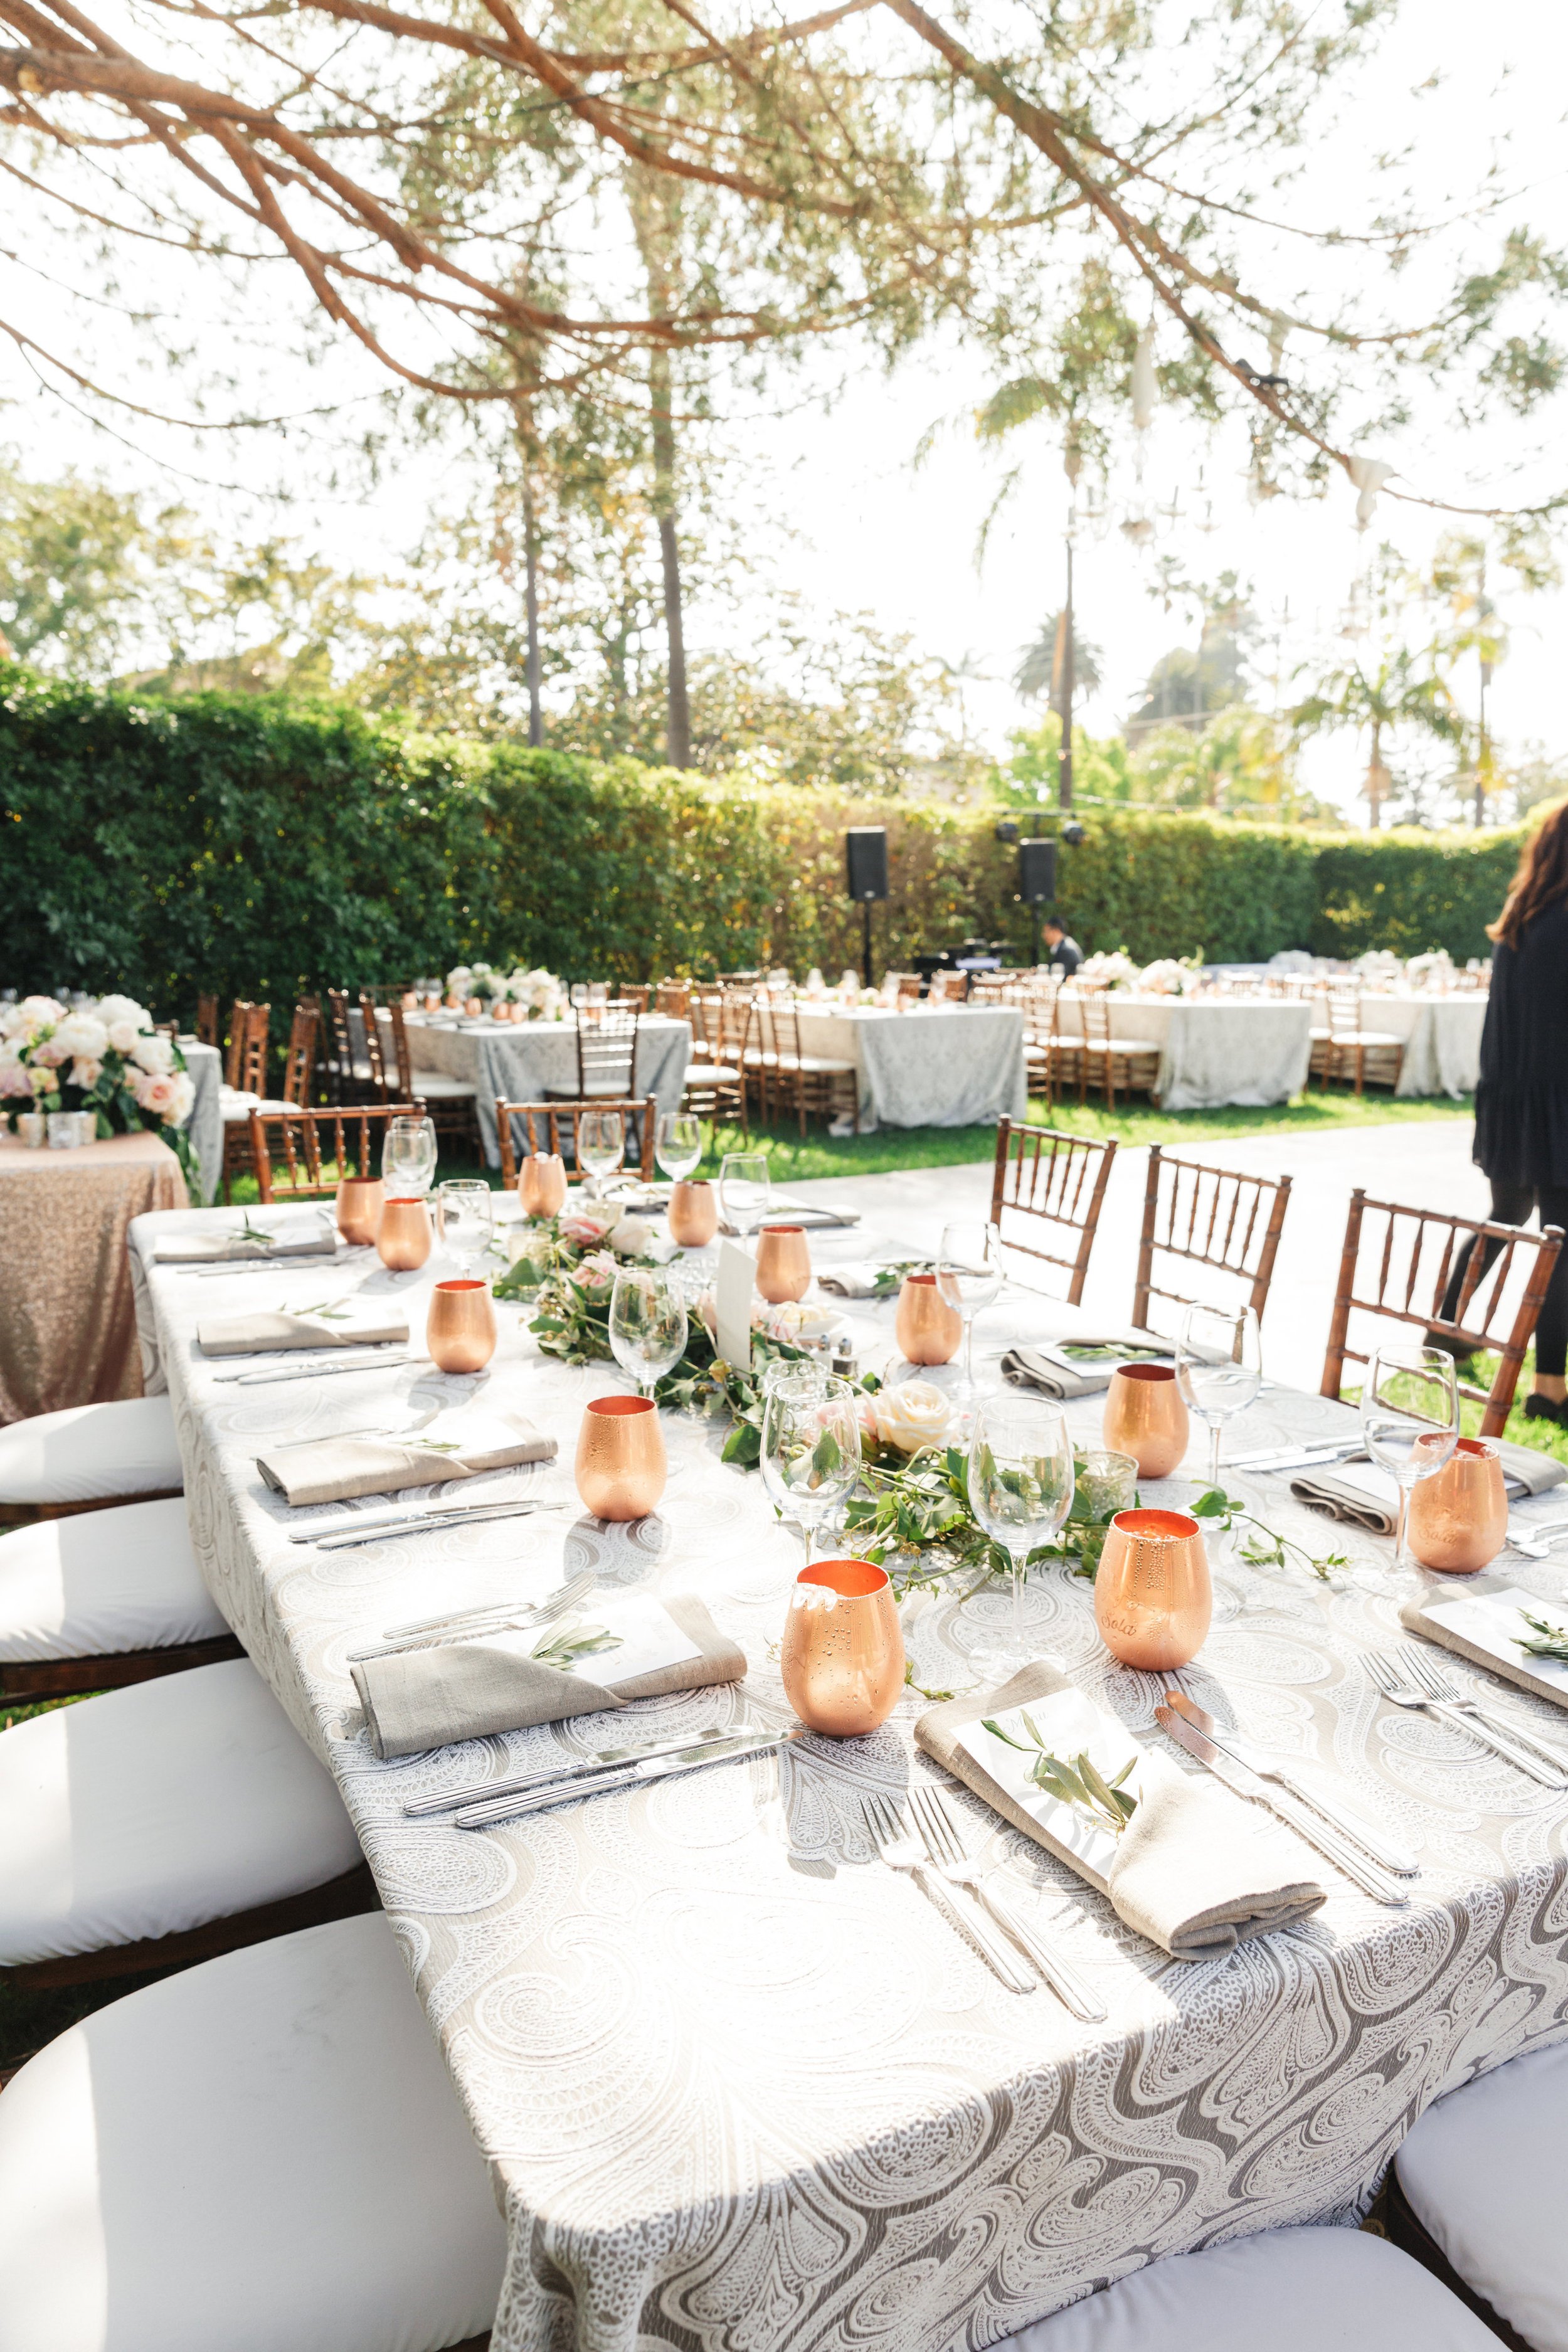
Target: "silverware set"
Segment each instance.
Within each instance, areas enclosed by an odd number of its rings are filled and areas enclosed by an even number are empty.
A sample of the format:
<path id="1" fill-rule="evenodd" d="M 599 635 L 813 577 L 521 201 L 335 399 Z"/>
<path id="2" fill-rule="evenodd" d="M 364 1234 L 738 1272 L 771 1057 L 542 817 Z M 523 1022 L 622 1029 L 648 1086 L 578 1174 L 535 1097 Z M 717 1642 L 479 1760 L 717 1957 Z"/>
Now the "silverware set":
<path id="1" fill-rule="evenodd" d="M 798 1723 L 778 1731 L 745 1731 L 716 1736 L 705 1732 L 673 1752 L 662 1749 L 631 1763 L 575 1777 L 554 1776 L 547 1784 L 508 1794 L 496 1795 L 452 1812 L 452 1825 L 467 1830 L 486 1828 L 498 1822 L 597 1794 L 618 1793 L 725 1761 L 746 1760 L 781 1749 L 805 1735 L 806 1727 Z"/>
<path id="2" fill-rule="evenodd" d="M 308 1363 L 270 1366 L 264 1369 L 214 1375 L 215 1384 L 262 1385 L 332 1376 L 339 1374 L 404 1366 L 414 1362 L 429 1362 L 429 1358 L 386 1351 L 398 1343 L 354 1343 L 335 1352 L 332 1360 Z"/>
<path id="3" fill-rule="evenodd" d="M 1398 1875 L 1414 1876 L 1419 1874 L 1419 1859 L 1354 1810 L 1329 1798 L 1311 1781 L 1302 1778 L 1239 1733 L 1217 1724 L 1215 1717 L 1181 1691 L 1171 1689 L 1166 1692 L 1164 1705 L 1192 1726 L 1240 1767 L 1272 1783 L 1321 1815 L 1332 1829 L 1363 1848 L 1369 1858 Z"/>
<path id="4" fill-rule="evenodd" d="M 1343 1440 L 1270 1448 L 1221 1462 L 1221 1472 L 1244 1469 L 1267 1474 L 1337 1464 L 1363 1450 L 1363 1441 L 1359 1435 Z"/>
<path id="5" fill-rule="evenodd" d="M 483 1604 L 388 1630 L 379 1643 L 348 1654 L 348 1663 L 359 1664 L 368 1660 L 482 1638 L 500 1632 L 542 1628 L 573 1608 L 594 1587 L 594 1571 L 584 1570 L 536 1603 L 509 1601 Z"/>
<path id="6" fill-rule="evenodd" d="M 406 1818 L 426 1818 L 482 1802 L 526 1793 L 551 1784 L 560 1788 L 563 1796 L 573 1793 L 573 1786 L 588 1777 L 645 1760 L 670 1756 L 733 1736 L 716 1727 L 679 1738 L 668 1738 L 595 1751 L 584 1758 L 566 1759 L 505 1778 L 474 1782 L 412 1801 L 403 1808 Z"/>
<path id="7" fill-rule="evenodd" d="M 1510 1548 L 1531 1559 L 1543 1559 L 1549 1557 L 1552 1539 L 1568 1531 L 1568 1517 L 1556 1519 L 1528 1523 L 1510 1519 L 1507 1530 L 1507 1541 Z"/>
<path id="8" fill-rule="evenodd" d="M 574 1507 L 567 1502 L 539 1499 L 517 1499 L 486 1504 L 447 1504 L 393 1517 L 336 1522 L 319 1531 L 299 1531 L 289 1535 L 289 1543 L 328 1551 L 346 1549 L 412 1533 L 427 1531 L 444 1532 L 470 1524 L 487 1523 L 529 1515 Z"/>
<path id="9" fill-rule="evenodd" d="M 1405 1709 L 1424 1711 L 1458 1729 L 1468 1731 L 1529 1776 L 1552 1790 L 1568 1789 L 1568 1755 L 1537 1739 L 1533 1734 L 1513 1723 L 1501 1721 L 1461 1689 L 1452 1677 L 1415 1643 L 1405 1643 L 1391 1654 L 1369 1653 L 1363 1661 L 1369 1677 L 1388 1702 Z"/>

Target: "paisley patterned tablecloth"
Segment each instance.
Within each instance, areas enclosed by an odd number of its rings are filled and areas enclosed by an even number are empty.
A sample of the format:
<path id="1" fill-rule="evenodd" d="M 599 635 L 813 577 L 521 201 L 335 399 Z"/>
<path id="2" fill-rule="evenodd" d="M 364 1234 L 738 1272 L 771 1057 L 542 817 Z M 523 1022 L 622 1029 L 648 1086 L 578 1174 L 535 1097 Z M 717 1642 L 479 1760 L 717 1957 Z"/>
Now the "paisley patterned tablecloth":
<path id="1" fill-rule="evenodd" d="M 197 1555 L 226 1616 L 342 1790 L 506 2211 L 512 2243 L 494 2352 L 971 2352 L 1156 2256 L 1290 2222 L 1354 2219 L 1412 2119 L 1472 2073 L 1563 2035 L 1568 2007 L 1563 1800 L 1438 1723 L 1379 1703 L 1357 1660 L 1399 1636 L 1390 1545 L 1310 1518 L 1275 1480 L 1247 1480 L 1275 1526 L 1354 1559 L 1331 1583 L 1218 1564 L 1215 1625 L 1187 1688 L 1289 1757 L 1326 1770 L 1423 1854 L 1409 1909 L 1384 1910 L 1317 1861 L 1330 1901 L 1310 1923 L 1199 1965 L 1168 1961 L 1058 1864 L 957 1797 L 973 1843 L 1008 1857 L 1037 1921 L 1104 1997 L 1107 2024 L 1077 2023 L 1047 1991 L 1009 1995 L 916 1889 L 869 1853 L 858 1800 L 933 1769 L 913 1748 L 914 1692 L 879 1735 L 855 1744 L 807 1738 L 785 1754 L 467 1833 L 402 1811 L 412 1797 L 601 1741 L 602 1726 L 539 1729 L 391 1764 L 375 1761 L 356 1713 L 344 1654 L 388 1626 L 447 1604 L 550 1589 L 566 1568 L 592 1565 L 606 1589 L 694 1590 L 748 1651 L 746 1684 L 645 1705 L 616 1734 L 786 1719 L 775 1650 L 799 1540 L 775 1522 L 757 1476 L 721 1465 L 716 1428 L 667 1416 L 672 1476 L 658 1515 L 622 1530 L 581 1517 L 569 1466 L 582 1405 L 618 1376 L 542 1360 L 513 1309 L 488 1380 L 419 1379 L 416 1367 L 251 1389 L 220 1385 L 193 1349 L 195 1316 L 293 1299 L 298 1273 L 198 1279 L 148 1266 L 142 1281 L 177 1417 Z M 388 1424 L 468 1394 L 523 1409 L 562 1441 L 560 1464 L 485 1481 L 569 1498 L 559 1514 L 328 1554 L 287 1542 L 297 1515 L 262 1486 L 253 1459 L 266 1441 Z M 1031 1579 L 1026 1611 L 1035 1643 L 1150 1740 L 1157 1682 L 1113 1664 L 1095 1636 L 1089 1586 L 1056 1569 Z M 963 1685 L 979 1628 L 1007 1605 L 1000 1593 L 931 1604 L 908 1628 L 915 1681 L 933 1691 Z M 1344 1426 L 1345 1407 L 1272 1389 L 1230 1433 L 1230 1452 Z M 1014 1296 L 985 1314 L 981 1353 L 1038 1328 L 1038 1308 Z M 416 1337 L 438 1265 L 396 1278 L 372 1265 L 361 1286 L 406 1296 Z M 1560 1603 L 1563 1572 L 1509 1556 L 1503 1576 Z M 1502 1703 L 1562 1735 L 1567 1727 L 1543 1704 L 1511 1693 Z M 1100 1422 L 1093 1399 L 1070 1410 L 1085 1437 Z M 343 2163 L 374 2168 L 375 2150 L 344 2145 Z"/>

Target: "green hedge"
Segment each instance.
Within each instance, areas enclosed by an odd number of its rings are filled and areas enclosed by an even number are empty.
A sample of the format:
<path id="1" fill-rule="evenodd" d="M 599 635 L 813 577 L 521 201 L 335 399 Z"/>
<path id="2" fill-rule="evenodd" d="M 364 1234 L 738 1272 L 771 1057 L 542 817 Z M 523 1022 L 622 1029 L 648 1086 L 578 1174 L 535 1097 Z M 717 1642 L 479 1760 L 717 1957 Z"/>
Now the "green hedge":
<path id="1" fill-rule="evenodd" d="M 887 823 L 894 896 L 874 914 L 878 965 L 905 966 L 918 950 L 980 934 L 1026 949 L 1030 923 L 1016 898 L 1016 853 L 993 837 L 996 808 L 859 800 L 412 734 L 332 706 L 217 694 L 164 700 L 46 681 L 21 668 L 0 668 L 0 885 L 6 910 L 5 985 L 129 989 L 163 1013 L 189 1013 L 201 989 L 289 1003 L 304 987 L 393 980 L 465 960 L 516 956 L 574 978 L 739 968 L 773 961 L 834 972 L 859 959 L 860 914 L 843 896 L 843 828 Z M 1084 844 L 1060 851 L 1060 907 L 1085 947 L 1250 961 L 1292 946 L 1351 955 L 1371 945 L 1478 954 L 1517 856 L 1517 835 L 1329 835 L 1169 813 L 1090 814 Z"/>

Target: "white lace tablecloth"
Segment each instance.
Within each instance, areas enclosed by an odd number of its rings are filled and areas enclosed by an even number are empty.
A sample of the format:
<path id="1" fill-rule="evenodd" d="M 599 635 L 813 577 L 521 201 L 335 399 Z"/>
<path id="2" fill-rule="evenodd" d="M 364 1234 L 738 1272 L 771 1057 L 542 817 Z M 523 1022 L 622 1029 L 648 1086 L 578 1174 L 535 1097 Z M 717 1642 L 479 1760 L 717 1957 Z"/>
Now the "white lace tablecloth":
<path id="1" fill-rule="evenodd" d="M 195 1100 L 188 1129 L 199 1171 L 198 1193 L 204 1203 L 214 1201 L 223 1174 L 224 1127 L 221 1109 L 222 1056 L 217 1049 L 191 1037 L 179 1041 L 194 1087 Z"/>
<path id="2" fill-rule="evenodd" d="M 1403 1038 L 1405 1048 L 1395 1092 L 1399 1096 L 1449 1096 L 1456 1098 L 1474 1092 L 1479 1077 L 1479 1050 L 1489 998 L 1480 992 L 1445 996 L 1404 992 L 1362 996 L 1362 1018 L 1364 1028 Z"/>
<path id="3" fill-rule="evenodd" d="M 856 1063 L 862 1121 L 888 1126 L 951 1128 L 994 1121 L 1003 1114 L 1019 1121 L 1028 1115 L 1022 1012 L 1012 1006 L 922 1006 L 901 1013 L 879 1007 L 816 1008 L 802 1004 L 798 1008 L 800 1045 L 803 1054 Z"/>
<path id="4" fill-rule="evenodd" d="M 1009 1856 L 1037 1919 L 1104 1998 L 1108 2023 L 1077 2023 L 1047 1991 L 1008 1995 L 914 1887 L 871 1856 L 858 1800 L 934 1769 L 913 1748 L 914 1694 L 866 1741 L 804 1740 L 786 1753 L 472 1832 L 403 1814 L 406 1800 L 602 1739 L 591 1719 L 381 1765 L 362 1732 L 344 1654 L 397 1622 L 488 1597 L 538 1594 L 584 1565 L 605 1587 L 695 1591 L 749 1655 L 746 1685 L 638 1706 L 615 1736 L 787 1718 L 774 1654 L 800 1545 L 775 1519 L 757 1476 L 721 1464 L 718 1429 L 667 1416 L 672 1477 L 658 1515 L 625 1530 L 564 1513 L 330 1554 L 288 1543 L 294 1516 L 261 1484 L 253 1457 L 266 1443 L 401 1423 L 441 1398 L 521 1407 L 562 1441 L 560 1465 L 485 1480 L 567 1496 L 581 1407 L 618 1376 L 542 1360 L 513 1308 L 488 1380 L 422 1379 L 415 1367 L 256 1389 L 222 1385 L 193 1349 L 196 1317 L 320 1295 L 300 1270 L 205 1279 L 152 1266 L 142 1276 L 176 1414 L 196 1554 L 225 1615 L 342 1790 L 495 2183 L 511 2238 L 494 2352 L 970 2352 L 1154 2257 L 1281 2224 L 1353 2218 L 1414 2117 L 1475 2071 L 1563 2035 L 1568 2011 L 1563 1801 L 1441 1724 L 1381 1705 L 1357 1659 L 1398 1637 L 1389 1544 L 1326 1528 L 1256 1478 L 1272 1523 L 1358 1563 L 1334 1585 L 1221 1566 L 1213 1631 L 1186 1683 L 1195 1698 L 1291 1758 L 1317 1762 L 1423 1855 L 1410 1908 L 1384 1910 L 1318 1861 L 1330 1901 L 1310 1922 L 1199 1965 L 1167 1961 L 1062 1866 L 958 1796 L 971 1841 Z M 1030 1579 L 1031 1639 L 1147 1738 L 1160 1683 L 1114 1665 L 1096 1638 L 1088 1585 L 1056 1569 Z M 1000 1593 L 929 1606 L 909 1629 L 915 1680 L 931 1689 L 963 1686 L 978 1629 L 1007 1607 Z M 1273 1390 L 1232 1430 L 1230 1451 L 1344 1426 L 1348 1408 Z M 1040 1307 L 1019 1298 L 985 1313 L 979 1353 L 1040 1329 Z M 358 1286 L 406 1298 L 416 1339 L 436 1261 L 418 1276 L 388 1276 L 371 1259 Z M 1562 1607 L 1563 1570 L 1508 1558 L 1505 1575 Z M 373 2181 L 377 2152 L 349 2138 L 341 2160 Z M 1558 1715 L 1513 1693 L 1504 1702 L 1563 1737 Z M 1092 1399 L 1070 1410 L 1084 1437 L 1099 1433 Z M 175 1220 L 140 1220 L 138 1244 Z"/>
<path id="5" fill-rule="evenodd" d="M 1309 1004 L 1283 1000 L 1184 999 L 1117 992 L 1108 996 L 1111 1038 L 1157 1046 L 1161 1056 L 1156 1087 L 1163 1109 L 1182 1110 L 1233 1105 L 1268 1105 L 1286 1101 L 1308 1083 L 1312 1017 Z M 1069 991 L 1059 999 L 1059 1028 L 1064 1038 L 1082 1035 L 1081 1000 Z"/>
<path id="6" fill-rule="evenodd" d="M 488 1164 L 500 1164 L 494 1106 L 498 1100 L 539 1101 L 548 1095 L 574 1096 L 579 1083 L 574 1022 L 512 1024 L 410 1013 L 405 1018 L 414 1068 L 436 1070 L 476 1084 L 481 1137 Z M 638 1022 L 635 1088 L 638 1097 L 654 1097 L 660 1113 L 679 1109 L 691 1049 L 691 1031 L 688 1022 L 650 1014 Z"/>

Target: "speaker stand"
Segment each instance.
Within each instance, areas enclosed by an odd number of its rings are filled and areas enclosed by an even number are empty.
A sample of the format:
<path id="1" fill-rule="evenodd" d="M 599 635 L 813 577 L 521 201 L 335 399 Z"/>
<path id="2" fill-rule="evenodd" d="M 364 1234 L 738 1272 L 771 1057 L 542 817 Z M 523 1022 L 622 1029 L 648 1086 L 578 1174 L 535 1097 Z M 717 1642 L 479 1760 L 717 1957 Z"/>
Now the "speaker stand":
<path id="1" fill-rule="evenodd" d="M 874 985 L 872 974 L 872 901 L 868 898 L 862 902 L 863 924 L 863 966 L 864 984 L 868 989 Z"/>

